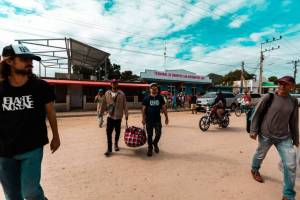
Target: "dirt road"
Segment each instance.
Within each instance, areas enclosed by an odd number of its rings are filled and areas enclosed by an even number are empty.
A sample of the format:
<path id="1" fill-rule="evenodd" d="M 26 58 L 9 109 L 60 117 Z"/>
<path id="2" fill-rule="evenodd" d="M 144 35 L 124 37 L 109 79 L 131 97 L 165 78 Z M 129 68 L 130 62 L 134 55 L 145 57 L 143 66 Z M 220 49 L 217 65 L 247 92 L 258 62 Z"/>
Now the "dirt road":
<path id="1" fill-rule="evenodd" d="M 256 147 L 256 142 L 249 139 L 244 130 L 245 124 L 244 117 L 237 118 L 232 115 L 229 129 L 221 129 L 212 126 L 206 133 L 201 132 L 197 125 L 201 114 L 195 115 L 186 112 L 184 113 L 170 113 L 170 125 L 163 128 L 163 134 L 160 145 L 161 153 L 150 158 L 146 157 L 146 147 L 135 149 L 126 147 L 122 139 L 120 143 L 121 151 L 107 159 L 103 154 L 106 149 L 105 128 L 98 129 L 96 117 L 65 118 L 59 119 L 59 126 L 62 142 L 61 149 L 53 155 L 49 152 L 49 146 L 46 147 L 43 165 L 43 173 L 42 184 L 49 200 L 136 200 L 140 199 L 147 200 L 232 200 L 272 200 L 281 199 L 282 183 L 282 176 L 277 166 L 279 159 L 275 147 L 271 149 L 264 163 L 261 171 L 266 180 L 265 184 L 260 184 L 252 180 L 249 172 L 251 159 Z M 130 125 L 140 126 L 140 114 L 130 115 Z M 297 191 L 300 193 L 300 182 L 298 181 Z M 0 199 L 3 199 L 3 193 L 0 191 Z M 296 198 L 300 200 L 300 195 Z"/>

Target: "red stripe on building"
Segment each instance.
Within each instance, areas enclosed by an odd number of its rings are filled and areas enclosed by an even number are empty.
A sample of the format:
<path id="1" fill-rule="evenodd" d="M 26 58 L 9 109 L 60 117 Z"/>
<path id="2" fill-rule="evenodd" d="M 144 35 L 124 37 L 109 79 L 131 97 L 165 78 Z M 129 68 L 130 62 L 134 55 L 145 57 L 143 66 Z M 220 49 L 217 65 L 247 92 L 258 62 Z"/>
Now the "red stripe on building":
<path id="1" fill-rule="evenodd" d="M 50 79 L 42 79 L 44 80 L 50 84 L 57 85 L 74 85 L 91 86 L 110 86 L 111 84 L 110 82 L 106 82 L 88 81 L 68 80 L 64 80 Z M 149 87 L 149 84 L 139 83 L 119 83 L 119 86 L 122 87 L 139 88 L 145 88 Z"/>

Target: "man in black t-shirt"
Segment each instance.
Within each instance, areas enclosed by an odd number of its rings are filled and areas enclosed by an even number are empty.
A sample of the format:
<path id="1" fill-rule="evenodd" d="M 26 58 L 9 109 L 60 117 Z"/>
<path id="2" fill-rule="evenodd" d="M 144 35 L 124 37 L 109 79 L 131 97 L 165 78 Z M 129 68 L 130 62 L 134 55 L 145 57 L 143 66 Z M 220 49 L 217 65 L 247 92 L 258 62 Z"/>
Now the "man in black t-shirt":
<path id="1" fill-rule="evenodd" d="M 158 86 L 156 83 L 152 83 L 151 85 L 150 83 L 150 95 L 146 96 L 143 101 L 143 105 L 142 112 L 143 115 L 142 124 L 147 126 L 146 127 L 148 138 L 148 151 L 147 155 L 152 157 L 153 148 L 154 146 L 154 151 L 159 154 L 159 150 L 158 143 L 160 139 L 161 135 L 161 130 L 162 126 L 160 113 L 162 109 L 165 116 L 165 124 L 168 125 L 169 121 L 167 111 L 166 104 L 162 96 L 158 94 Z M 155 138 L 153 142 L 153 139 L 153 129 L 155 129 Z"/>
<path id="2" fill-rule="evenodd" d="M 42 188 L 40 185 L 41 165 L 43 154 L 43 146 L 49 143 L 47 134 L 46 115 L 49 120 L 53 135 L 50 147 L 53 153 L 59 148 L 60 142 L 54 105 L 55 96 L 52 87 L 46 82 L 35 77 L 32 71 L 32 61 L 36 60 L 40 62 L 41 58 L 31 53 L 28 48 L 22 45 L 12 45 L 4 47 L 2 55 L 3 59 L 0 64 L 0 73 L 1 77 L 0 82 L 0 181 L 4 191 L 7 200 L 27 199 L 42 200 L 46 199 Z"/>

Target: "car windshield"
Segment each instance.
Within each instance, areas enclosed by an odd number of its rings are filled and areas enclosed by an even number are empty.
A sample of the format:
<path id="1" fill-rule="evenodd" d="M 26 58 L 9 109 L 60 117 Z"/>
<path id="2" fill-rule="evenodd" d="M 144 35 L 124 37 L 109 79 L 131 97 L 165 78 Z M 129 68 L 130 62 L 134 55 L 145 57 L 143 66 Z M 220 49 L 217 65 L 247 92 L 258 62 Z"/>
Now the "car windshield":
<path id="1" fill-rule="evenodd" d="M 203 94 L 202 98 L 215 98 L 216 96 L 216 94 L 214 93 L 208 93 L 204 95 Z"/>

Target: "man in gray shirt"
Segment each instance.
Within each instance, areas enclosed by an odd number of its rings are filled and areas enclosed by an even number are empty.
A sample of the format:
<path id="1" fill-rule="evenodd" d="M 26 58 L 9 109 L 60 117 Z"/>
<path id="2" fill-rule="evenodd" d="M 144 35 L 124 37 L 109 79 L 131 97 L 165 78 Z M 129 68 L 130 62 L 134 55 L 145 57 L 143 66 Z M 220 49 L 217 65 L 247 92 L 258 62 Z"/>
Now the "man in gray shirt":
<path id="1" fill-rule="evenodd" d="M 255 180 L 262 183 L 264 181 L 259 172 L 262 162 L 271 146 L 275 146 L 282 160 L 284 171 L 284 179 L 283 200 L 295 200 L 296 191 L 294 190 L 296 174 L 296 152 L 293 145 L 299 147 L 298 112 L 298 104 L 297 100 L 289 95 L 290 91 L 295 87 L 295 79 L 289 76 L 285 76 L 278 80 L 279 86 L 275 94 L 266 94 L 257 106 L 253 116 L 250 131 L 250 137 L 255 140 L 258 136 L 259 145 L 253 158 L 251 174 Z"/>

